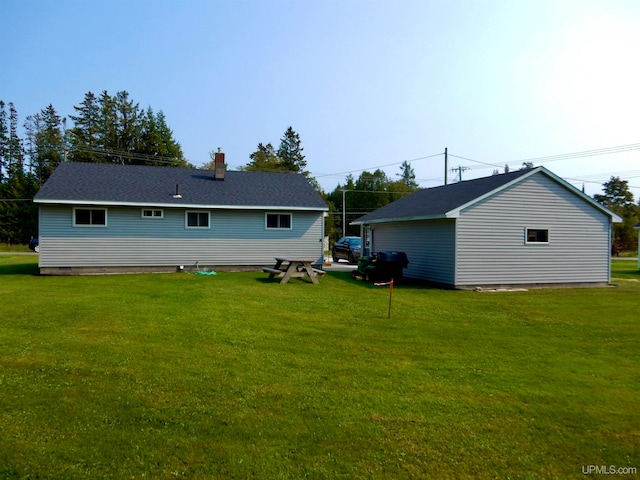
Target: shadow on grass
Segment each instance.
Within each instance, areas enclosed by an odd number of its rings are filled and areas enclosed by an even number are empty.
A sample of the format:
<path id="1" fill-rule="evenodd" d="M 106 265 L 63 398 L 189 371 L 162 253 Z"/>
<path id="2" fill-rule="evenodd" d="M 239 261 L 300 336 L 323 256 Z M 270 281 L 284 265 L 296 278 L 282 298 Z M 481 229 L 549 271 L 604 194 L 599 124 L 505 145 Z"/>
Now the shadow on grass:
<path id="1" fill-rule="evenodd" d="M 422 290 L 445 289 L 444 287 L 440 287 L 423 281 L 408 278 L 404 278 L 398 282 L 394 281 L 394 288 L 417 290 Z M 364 288 L 373 289 L 381 288 L 372 283 L 357 279 L 352 276 L 351 272 L 330 271 L 326 273 L 336 279 L 355 285 L 359 285 Z"/>
<path id="2" fill-rule="evenodd" d="M 0 265 L 0 275 L 39 275 L 39 270 L 37 264 L 31 263 L 15 263 L 17 264 Z"/>
<path id="3" fill-rule="evenodd" d="M 611 274 L 612 278 L 627 279 L 633 279 L 640 280 L 640 270 L 636 261 L 619 261 L 613 260 L 611 266 Z"/>

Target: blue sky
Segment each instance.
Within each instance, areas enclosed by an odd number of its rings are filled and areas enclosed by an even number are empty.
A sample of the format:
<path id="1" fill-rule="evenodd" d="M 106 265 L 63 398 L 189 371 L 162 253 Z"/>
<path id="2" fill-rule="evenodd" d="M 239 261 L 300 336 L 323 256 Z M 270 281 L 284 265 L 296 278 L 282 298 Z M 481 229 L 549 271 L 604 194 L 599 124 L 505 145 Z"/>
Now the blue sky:
<path id="1" fill-rule="evenodd" d="M 547 168 L 590 194 L 601 192 L 601 184 L 613 175 L 628 180 L 637 201 L 640 197 L 640 67 L 636 59 L 640 44 L 640 1 L 509 0 L 126 0 L 1 1 L 0 99 L 14 102 L 22 121 L 51 103 L 62 116 L 71 114 L 87 92 L 127 90 L 140 107 L 163 111 L 188 160 L 197 166 L 209 161 L 209 152 L 221 147 L 232 170 L 246 163 L 259 142 L 277 145 L 289 125 L 300 134 L 309 169 L 327 192 L 344 182 L 346 175 L 380 167 L 392 178 L 399 172 L 399 163 L 410 160 L 422 188 L 444 183 L 444 148 L 449 148 L 449 168 L 464 167 L 463 180 L 489 175 L 497 168 L 519 169 L 524 159 Z M 449 170 L 450 182 L 457 175 Z"/>

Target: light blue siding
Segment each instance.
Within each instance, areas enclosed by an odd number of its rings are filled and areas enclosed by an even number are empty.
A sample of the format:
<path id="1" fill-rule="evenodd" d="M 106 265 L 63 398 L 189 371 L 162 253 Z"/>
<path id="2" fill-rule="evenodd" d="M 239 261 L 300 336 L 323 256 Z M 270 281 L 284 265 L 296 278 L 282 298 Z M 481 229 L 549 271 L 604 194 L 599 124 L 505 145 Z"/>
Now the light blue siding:
<path id="1" fill-rule="evenodd" d="M 428 281 L 453 285 L 454 277 L 455 220 L 436 220 L 428 222 L 414 221 L 372 225 L 372 247 L 374 252 L 387 250 L 398 251 L 404 251 L 407 255 L 409 262 L 408 268 L 404 270 L 405 276 Z"/>
<path id="2" fill-rule="evenodd" d="M 273 262 L 274 257 L 281 256 L 322 259 L 323 212 L 311 211 L 282 211 L 292 214 L 292 228 L 279 230 L 265 229 L 265 210 L 200 210 L 210 212 L 210 228 L 186 228 L 185 209 L 163 209 L 164 218 L 141 218 L 141 208 L 127 207 L 108 207 L 107 227 L 73 227 L 72 207 L 40 205 L 40 267 L 116 267 L 193 265 L 197 260 L 201 265 L 252 266 L 267 265 Z"/>
<path id="3" fill-rule="evenodd" d="M 457 218 L 372 224 L 372 251 L 389 250 L 406 251 L 410 266 L 405 272 L 407 276 L 464 288 L 495 285 L 594 284 L 602 284 L 610 281 L 610 248 L 611 216 L 594 206 L 575 192 L 542 174 L 536 174 L 463 209 Z M 525 241 L 526 228 L 549 230 L 549 239 L 547 243 L 532 244 Z"/>
<path id="4" fill-rule="evenodd" d="M 457 266 L 455 280 L 456 286 L 511 284 L 580 283 L 609 282 L 609 253 L 610 217 L 592 206 L 575 194 L 544 175 L 536 175 L 462 211 L 457 223 Z M 525 244 L 525 228 L 548 229 L 550 242 L 543 244 Z"/>

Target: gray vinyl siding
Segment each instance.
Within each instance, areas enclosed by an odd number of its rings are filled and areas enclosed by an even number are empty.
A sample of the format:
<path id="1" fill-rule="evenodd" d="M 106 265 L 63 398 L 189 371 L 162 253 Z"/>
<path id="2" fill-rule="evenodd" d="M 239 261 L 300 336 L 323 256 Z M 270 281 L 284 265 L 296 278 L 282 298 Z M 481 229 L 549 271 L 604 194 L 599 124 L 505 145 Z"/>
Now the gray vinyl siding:
<path id="1" fill-rule="evenodd" d="M 462 286 L 511 284 L 582 283 L 609 282 L 609 253 L 610 217 L 592 206 L 577 195 L 543 175 L 536 175 L 483 201 L 462 212 L 457 224 L 457 265 L 455 285 Z M 525 244 L 524 233 L 526 228 L 549 229 L 549 244 Z"/>
<path id="2" fill-rule="evenodd" d="M 372 225 L 372 248 L 374 252 L 387 250 L 398 251 L 404 251 L 407 255 L 409 262 L 408 268 L 404 270 L 405 276 L 418 279 L 446 284 L 454 284 L 454 272 L 455 220 L 435 220 L 433 221 L 414 221 Z"/>
<path id="3" fill-rule="evenodd" d="M 73 227 L 73 207 L 41 205 L 40 210 L 40 267 L 96 267 L 193 265 L 196 261 L 203 265 L 251 266 L 272 264 L 276 255 L 322 260 L 323 211 L 278 211 L 292 214 L 292 229 L 270 230 L 265 229 L 265 210 L 193 210 L 210 212 L 210 228 L 185 228 L 185 208 L 163 208 L 164 218 L 141 218 L 141 208 L 129 207 L 108 207 L 107 212 L 107 226 Z"/>

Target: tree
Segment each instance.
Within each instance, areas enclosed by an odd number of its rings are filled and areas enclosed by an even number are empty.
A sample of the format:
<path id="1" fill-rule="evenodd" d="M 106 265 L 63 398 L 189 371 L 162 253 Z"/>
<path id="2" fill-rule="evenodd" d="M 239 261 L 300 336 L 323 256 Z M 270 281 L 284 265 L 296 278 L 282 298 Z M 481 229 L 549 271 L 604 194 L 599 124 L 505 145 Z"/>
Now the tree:
<path id="1" fill-rule="evenodd" d="M 34 176 L 25 172 L 22 163 L 16 162 L 10 165 L 7 181 L 2 184 L 0 188 L 0 241 L 11 244 L 27 244 L 31 236 L 37 235 L 37 208 L 32 200 L 38 190 L 38 186 Z"/>
<path id="2" fill-rule="evenodd" d="M 62 119 L 51 104 L 41 111 L 39 117 L 41 120 L 41 127 L 36 133 L 36 141 L 35 158 L 31 158 L 31 162 L 34 169 L 34 174 L 40 185 L 44 183 L 54 171 L 58 164 L 64 160 L 65 153 L 65 147 L 62 129 Z"/>
<path id="3" fill-rule="evenodd" d="M 9 101 L 9 135 L 7 143 L 6 156 L 6 168 L 10 171 L 13 164 L 18 163 L 22 166 L 23 158 L 23 148 L 22 141 L 18 135 L 17 131 L 18 127 L 18 115 L 13 103 Z"/>
<path id="4" fill-rule="evenodd" d="M 415 179 L 415 173 L 409 162 L 405 161 L 400 165 L 400 174 L 396 175 L 400 177 L 400 182 L 411 188 L 416 189 L 418 188 L 418 184 Z"/>
<path id="5" fill-rule="evenodd" d="M 609 181 L 604 183 L 603 188 L 604 194 L 598 194 L 594 195 L 594 199 L 601 204 L 609 209 L 622 216 L 634 213 L 634 200 L 633 193 L 629 190 L 628 181 L 612 176 Z"/>
<path id="6" fill-rule="evenodd" d="M 259 171 L 286 172 L 303 174 L 317 191 L 321 193 L 321 188 L 315 179 L 306 170 L 307 163 L 305 157 L 302 153 L 301 141 L 298 134 L 289 126 L 283 136 L 278 150 L 276 152 L 271 142 L 266 145 L 259 143 L 256 151 L 250 155 L 251 162 L 240 169 L 247 171 Z"/>
<path id="7" fill-rule="evenodd" d="M 125 91 L 116 92 L 114 99 L 116 120 L 116 133 L 117 137 L 116 150 L 128 153 L 134 153 L 139 149 L 142 132 L 141 112 L 138 104 L 129 99 L 129 94 Z M 127 164 L 143 164 L 146 162 L 133 158 L 121 157 L 119 162 Z"/>
<path id="8" fill-rule="evenodd" d="M 74 108 L 78 114 L 70 116 L 75 124 L 71 131 L 71 152 L 73 161 L 81 161 L 126 164 L 161 165 L 184 167 L 189 165 L 185 158 L 180 145 L 175 139 L 162 111 L 156 114 L 150 106 L 145 112 L 129 96 L 128 92 L 121 91 L 112 96 L 104 90 L 98 98 L 91 92 L 86 93 L 82 103 Z"/>
<path id="9" fill-rule="evenodd" d="M 638 213 L 634 201 L 633 193 L 629 189 L 628 182 L 617 177 L 612 176 L 609 181 L 604 183 L 603 188 L 604 194 L 597 194 L 593 196 L 596 201 L 623 218 L 622 224 L 613 224 L 613 243 L 612 248 L 614 252 L 633 250 L 637 250 L 637 235 L 633 227 L 638 222 Z"/>
<path id="10" fill-rule="evenodd" d="M 9 103 L 8 130 L 6 113 L 4 109 L 4 103 L 0 101 L 0 137 L 3 166 L 3 174 L 0 178 L 0 241 L 8 243 L 27 243 L 31 235 L 37 233 L 37 210 L 31 200 L 37 191 L 38 186 L 33 176 L 24 170 L 24 160 L 23 141 L 18 135 L 18 114 L 13 104 Z"/>
<path id="11" fill-rule="evenodd" d="M 250 155 L 251 162 L 243 167 L 241 168 L 246 171 L 275 172 L 281 172 L 285 170 L 279 157 L 278 157 L 272 144 L 270 142 L 266 145 L 259 143 L 257 147 L 257 150 Z"/>
<path id="12" fill-rule="evenodd" d="M 71 153 L 74 161 L 97 163 L 101 161 L 101 156 L 97 152 L 98 147 L 100 147 L 100 106 L 96 97 L 92 92 L 87 92 L 82 103 L 78 106 L 73 107 L 78 114 L 70 116 L 74 123 L 74 127 L 70 130 L 71 136 Z"/>
<path id="13" fill-rule="evenodd" d="M 7 121 L 7 114 L 5 108 L 5 103 L 0 100 L 0 185 L 4 180 L 7 174 L 6 165 L 6 158 L 8 146 L 8 135 L 9 131 Z"/>
<path id="14" fill-rule="evenodd" d="M 180 144 L 173 138 L 173 132 L 166 123 L 166 119 L 162 110 L 155 115 L 151 107 L 148 108 L 141 121 L 141 136 L 138 151 L 136 152 L 146 156 L 145 164 L 183 167 L 187 166 Z"/>
<path id="15" fill-rule="evenodd" d="M 305 157 L 302 153 L 301 141 L 298 134 L 290 126 L 285 132 L 280 144 L 277 154 L 278 157 L 284 170 L 297 173 L 302 173 L 308 176 L 308 172 L 305 171 L 307 164 Z"/>

